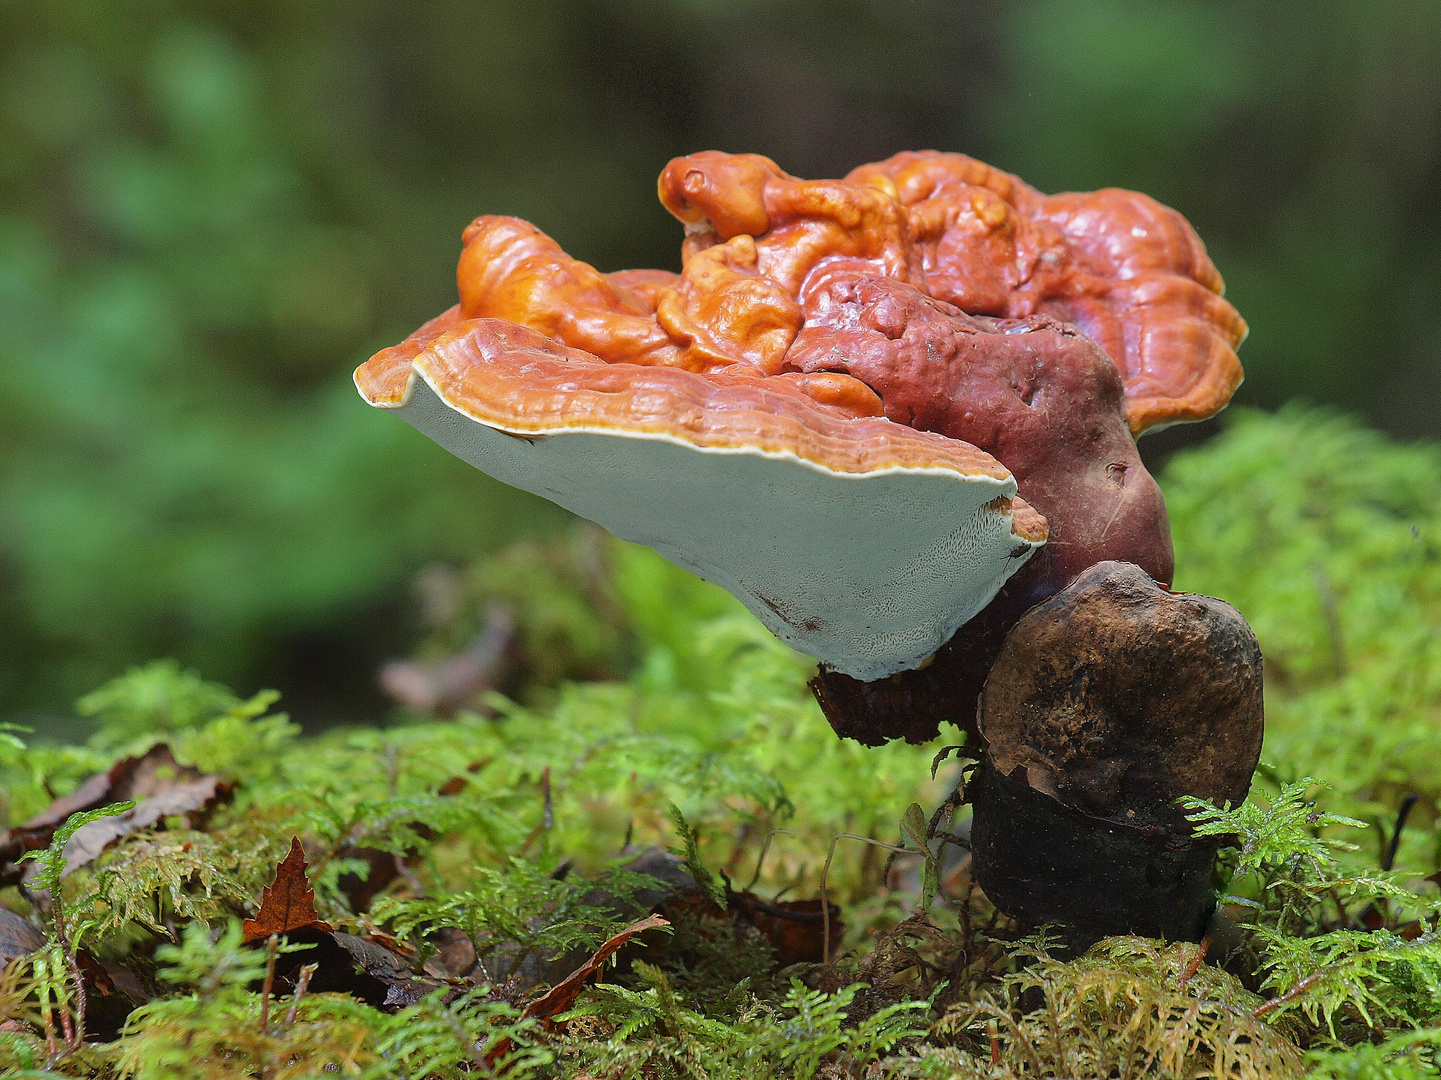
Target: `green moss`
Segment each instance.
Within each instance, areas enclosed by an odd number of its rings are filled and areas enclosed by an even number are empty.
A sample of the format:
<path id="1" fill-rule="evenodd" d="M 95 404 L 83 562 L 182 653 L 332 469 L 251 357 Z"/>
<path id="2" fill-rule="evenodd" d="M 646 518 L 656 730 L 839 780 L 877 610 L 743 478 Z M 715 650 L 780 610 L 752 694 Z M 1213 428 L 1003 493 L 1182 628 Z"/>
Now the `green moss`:
<path id="1" fill-rule="evenodd" d="M 1274 416 L 1242 411 L 1229 415 L 1225 433 L 1209 445 L 1177 456 L 1162 476 L 1175 535 L 1178 587 L 1221 597 L 1236 605 L 1256 629 L 1266 660 L 1266 759 L 1285 782 L 1316 775 L 1335 787 L 1334 809 L 1371 821 L 1392 817 L 1403 794 L 1421 794 L 1424 826 L 1434 821 L 1441 790 L 1441 450 L 1430 446 L 1400 446 L 1335 413 L 1289 408 Z M 1425 827 L 1412 833 L 1404 854 L 1434 865 L 1440 856 Z"/>
<path id="2" fill-rule="evenodd" d="M 702 1077 L 1017 1076 L 1435 1076 L 1441 976 L 1436 868 L 1441 699 L 1441 457 L 1429 448 L 1400 448 L 1331 415 L 1293 411 L 1274 417 L 1240 413 L 1220 438 L 1177 459 L 1164 475 L 1176 530 L 1180 585 L 1232 599 L 1255 625 L 1267 658 L 1268 763 L 1245 807 L 1190 807 L 1201 829 L 1229 839 L 1221 865 L 1226 906 L 1203 965 L 1194 946 L 1114 938 L 1069 963 L 1012 936 L 957 864 L 904 855 L 886 880 L 883 851 L 857 843 L 838 846 L 826 889 L 843 907 L 847 955 L 838 967 L 776 973 L 770 945 L 734 923 L 681 919 L 666 954 L 632 959 L 583 995 L 560 1031 L 519 1016 L 525 991 L 460 983 L 391 1012 L 328 992 L 261 1003 L 264 950 L 241 946 L 235 920 L 251 915 L 292 835 L 303 836 L 320 916 L 342 930 L 392 933 L 419 968 L 444 934 L 463 930 L 501 980 L 524 965 L 591 947 L 626 919 L 608 904 L 640 884 L 613 869 L 625 851 L 667 845 L 719 893 L 721 873 L 771 895 L 816 896 L 827 852 L 843 832 L 913 849 L 956 775 L 929 778 L 936 747 L 863 748 L 836 740 L 805 689 L 811 665 L 775 640 L 731 598 L 641 550 L 578 533 L 570 546 L 527 544 L 463 573 L 464 605 L 424 645 L 437 657 L 464 645 L 484 607 L 500 597 L 516 616 L 525 701 L 489 695 L 488 714 L 420 715 L 305 738 L 264 693 L 247 701 L 168 662 L 132 670 L 81 701 L 95 728 L 84 746 L 29 746 L 20 731 L 0 737 L 0 776 L 13 818 L 37 811 L 116 759 L 166 740 L 180 762 L 235 779 L 235 798 L 200 820 L 126 836 L 94 863 L 61 878 L 58 846 L 39 854 L 49 888 L 48 945 L 0 975 L 0 1066 L 20 1075 L 123 1077 L 365 1075 L 445 1078 L 486 1071 L 508 1076 Z M 76 948 L 145 976 L 158 992 L 108 1045 L 66 1042 L 76 1009 Z M 1400 795 L 1423 797 L 1403 836 L 1396 868 L 1381 869 Z M 355 879 L 399 864 L 371 903 L 356 902 Z"/>

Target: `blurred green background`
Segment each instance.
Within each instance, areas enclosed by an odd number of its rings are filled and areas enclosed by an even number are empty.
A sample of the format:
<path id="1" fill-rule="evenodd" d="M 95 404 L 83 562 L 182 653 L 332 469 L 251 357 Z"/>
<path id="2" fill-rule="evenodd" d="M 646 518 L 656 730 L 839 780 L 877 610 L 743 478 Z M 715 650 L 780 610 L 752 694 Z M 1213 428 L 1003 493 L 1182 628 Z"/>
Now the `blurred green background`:
<path id="1" fill-rule="evenodd" d="M 373 671 L 417 637 L 409 583 L 425 564 L 466 561 L 513 538 L 562 525 L 558 510 L 497 485 L 358 400 L 349 380 L 353 366 L 451 304 L 460 229 L 478 212 L 523 215 L 600 268 L 678 266 L 680 230 L 654 199 L 654 179 L 668 157 L 705 148 L 764 152 L 796 175 L 829 176 L 908 147 L 967 151 L 1051 190 L 1117 185 L 1142 189 L 1185 212 L 1207 242 L 1251 331 L 1239 401 L 1270 407 L 1296 397 L 1341 405 L 1396 436 L 1441 436 L 1441 8 L 1435 0 L 988 0 L 478 0 L 208 2 L 0 0 L 0 717 L 47 726 L 80 694 L 133 663 L 168 654 L 242 690 L 277 685 L 303 723 L 382 717 Z M 1143 440 L 1153 463 L 1212 424 Z"/>

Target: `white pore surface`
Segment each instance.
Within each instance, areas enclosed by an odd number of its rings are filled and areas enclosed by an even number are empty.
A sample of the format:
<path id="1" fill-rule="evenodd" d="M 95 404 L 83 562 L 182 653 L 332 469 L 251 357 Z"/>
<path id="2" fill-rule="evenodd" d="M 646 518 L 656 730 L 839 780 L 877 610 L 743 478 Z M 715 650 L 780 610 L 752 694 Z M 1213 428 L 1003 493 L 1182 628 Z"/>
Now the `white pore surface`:
<path id="1" fill-rule="evenodd" d="M 574 429 L 542 436 L 510 434 L 452 409 L 419 377 L 397 415 L 459 457 L 505 483 L 541 496 L 601 525 L 619 538 L 649 546 L 669 560 L 730 591 L 785 643 L 854 678 L 869 682 L 920 665 L 987 603 L 1039 545 L 1013 535 L 1011 516 L 987 504 L 1016 492 L 1015 480 L 963 475 L 952 470 L 894 468 L 867 474 L 840 474 L 786 453 L 697 447 L 676 437 Z"/>

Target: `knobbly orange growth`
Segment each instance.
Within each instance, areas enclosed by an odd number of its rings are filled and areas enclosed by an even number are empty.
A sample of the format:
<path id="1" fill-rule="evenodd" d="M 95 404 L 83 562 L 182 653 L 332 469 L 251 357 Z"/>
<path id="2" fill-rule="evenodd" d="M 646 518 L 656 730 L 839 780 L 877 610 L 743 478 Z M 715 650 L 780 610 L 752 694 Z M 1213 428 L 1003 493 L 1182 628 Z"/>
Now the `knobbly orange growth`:
<path id="1" fill-rule="evenodd" d="M 1223 408 L 1243 378 L 1235 350 L 1246 334 L 1246 323 L 1222 297 L 1223 281 L 1195 232 L 1179 213 L 1140 193 L 1111 188 L 1089 193 L 1042 194 L 1019 179 L 963 155 L 929 152 L 907 153 L 854 170 L 846 179 L 858 184 L 887 178 L 909 211 L 913 242 L 920 252 L 926 292 L 971 314 L 1020 318 L 1044 313 L 1077 325 L 1105 349 L 1124 377 L 1128 421 L 1134 435 L 1159 424 L 1204 419 Z"/>
<path id="2" fill-rule="evenodd" d="M 928 668 L 854 686 L 822 671 L 819 695 L 829 716 L 859 717 L 856 737 L 931 736 L 935 722 L 922 705 L 939 701 L 945 718 L 965 723 L 998 645 L 1019 614 L 1103 559 L 1136 563 L 1161 584 L 1170 582 L 1173 560 L 1164 500 L 1138 455 L 1133 436 L 1162 424 L 1207 418 L 1225 406 L 1243 376 L 1234 350 L 1247 332 L 1199 238 L 1181 215 L 1144 195 L 1117 189 L 1046 196 L 1017 178 L 964 155 L 922 150 L 859 167 L 841 180 L 806 180 L 788 175 L 767 157 L 706 151 L 668 162 L 657 183 L 660 200 L 685 227 L 681 273 L 635 270 L 605 274 L 571 257 L 534 226 L 510 217 L 480 217 L 465 230 L 458 274 L 460 305 L 360 368 L 356 381 L 372 404 L 399 405 L 421 367 L 474 417 L 513 433 L 590 426 L 617 432 L 671 433 L 705 445 L 786 451 L 842 471 L 865 471 L 901 460 L 952 461 L 952 454 L 892 434 L 933 436 L 956 451 L 955 468 L 995 460 L 1017 480 L 1016 529 L 1050 539 L 983 612 L 961 628 Z M 543 336 L 532 341 L 504 329 L 518 325 Z"/>
<path id="3" fill-rule="evenodd" d="M 305 856 L 298 837 L 293 837 L 289 852 L 278 865 L 275 880 L 262 891 L 262 903 L 255 919 L 243 920 L 243 936 L 246 944 L 270 937 L 307 928 L 329 931 L 331 927 L 320 919 L 314 905 L 314 893 L 307 881 Z"/>
<path id="4" fill-rule="evenodd" d="M 892 278 L 971 314 L 1016 319 L 1045 314 L 1076 325 L 1103 347 L 1123 378 L 1130 431 L 1212 415 L 1226 404 L 1243 375 L 1234 351 L 1246 332 L 1245 323 L 1221 295 L 1223 281 L 1185 218 L 1144 195 L 1118 189 L 1046 196 L 1014 177 L 963 155 L 924 151 L 860 167 L 842 180 L 805 181 L 788 175 L 768 158 L 707 151 L 669 162 L 657 184 L 662 203 L 686 226 L 682 273 L 638 270 L 605 274 L 567 255 L 554 240 L 523 220 L 491 216 L 478 218 L 465 230 L 458 276 L 460 307 L 372 361 L 368 382 L 404 384 L 400 371 L 427 341 L 464 318 L 497 318 L 515 322 L 604 361 L 772 377 L 797 369 L 788 354 L 806 323 L 803 311 L 808 294 L 837 272 Z M 813 384 L 832 406 L 874 416 L 860 387 L 838 393 L 834 384 L 793 383 L 777 391 L 805 394 Z"/>

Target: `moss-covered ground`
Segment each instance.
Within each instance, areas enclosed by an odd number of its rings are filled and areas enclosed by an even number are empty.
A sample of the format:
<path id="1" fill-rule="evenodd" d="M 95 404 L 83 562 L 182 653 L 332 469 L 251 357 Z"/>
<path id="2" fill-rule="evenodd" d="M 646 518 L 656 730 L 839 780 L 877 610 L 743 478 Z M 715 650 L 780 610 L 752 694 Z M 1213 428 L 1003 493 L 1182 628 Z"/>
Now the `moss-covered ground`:
<path id="1" fill-rule="evenodd" d="M 955 730 L 933 746 L 867 749 L 835 739 L 806 690 L 810 664 L 778 643 L 729 597 L 644 552 L 580 529 L 567 539 L 525 544 L 463 571 L 433 567 L 417 579 L 425 631 L 413 657 L 388 669 L 385 685 L 411 705 L 387 725 L 302 734 L 267 693 L 246 701 L 167 661 L 129 672 L 77 703 L 94 730 L 82 745 L 50 745 L 23 731 L 4 732 L 0 761 L 9 831 L 0 843 L 7 919 L 0 921 L 0 1066 L 10 1076 L 178 1077 L 837 1077 L 1436 1077 L 1441 1036 L 1441 899 L 1433 879 L 1441 863 L 1441 452 L 1396 445 L 1331 414 L 1234 414 L 1221 437 L 1172 461 L 1163 475 L 1177 542 L 1178 588 L 1225 597 L 1252 621 L 1266 654 L 1268 739 L 1250 801 L 1240 808 L 1191 808 L 1201 828 L 1227 836 L 1218 921 L 1201 945 L 1118 938 L 1069 961 L 1016 934 L 972 885 L 964 849 L 968 809 L 947 802 L 968 763 Z M 670 924 L 635 936 L 586 979 L 567 980 L 607 938 L 655 910 Z"/>

